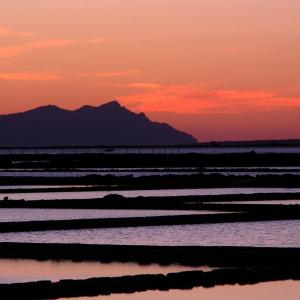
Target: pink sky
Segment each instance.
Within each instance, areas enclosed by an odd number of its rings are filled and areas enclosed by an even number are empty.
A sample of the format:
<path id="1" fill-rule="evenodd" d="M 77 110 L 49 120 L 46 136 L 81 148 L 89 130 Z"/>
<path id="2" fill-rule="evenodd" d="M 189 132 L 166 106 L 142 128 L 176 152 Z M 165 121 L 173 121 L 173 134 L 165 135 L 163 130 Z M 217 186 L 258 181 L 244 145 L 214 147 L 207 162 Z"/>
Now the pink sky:
<path id="1" fill-rule="evenodd" d="M 98 105 L 117 98 L 122 104 L 135 111 L 143 111 L 154 120 L 167 122 L 180 129 L 192 133 L 200 140 L 223 140 L 285 138 L 300 138 L 300 20 L 299 16 L 300 2 L 295 0 L 102 0 L 2 0 L 0 14 L 0 114 L 22 111 L 50 103 L 73 109 L 85 104 Z"/>

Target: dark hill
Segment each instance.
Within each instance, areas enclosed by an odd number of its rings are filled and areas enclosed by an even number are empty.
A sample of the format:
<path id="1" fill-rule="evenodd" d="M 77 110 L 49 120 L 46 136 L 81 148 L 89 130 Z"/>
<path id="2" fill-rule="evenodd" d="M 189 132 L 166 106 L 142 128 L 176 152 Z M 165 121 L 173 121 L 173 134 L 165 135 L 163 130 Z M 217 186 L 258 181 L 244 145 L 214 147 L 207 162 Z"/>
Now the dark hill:
<path id="1" fill-rule="evenodd" d="M 118 145 L 165 145 L 188 144 L 197 142 L 195 138 L 183 132 L 181 132 L 164 123 L 151 122 L 143 113 L 139 114 L 130 111 L 123 107 L 116 101 L 113 101 L 97 107 L 86 106 L 74 111 L 65 110 L 53 105 L 45 106 L 21 113 L 0 116 L 0 147 L 21 147 L 77 146 Z"/>

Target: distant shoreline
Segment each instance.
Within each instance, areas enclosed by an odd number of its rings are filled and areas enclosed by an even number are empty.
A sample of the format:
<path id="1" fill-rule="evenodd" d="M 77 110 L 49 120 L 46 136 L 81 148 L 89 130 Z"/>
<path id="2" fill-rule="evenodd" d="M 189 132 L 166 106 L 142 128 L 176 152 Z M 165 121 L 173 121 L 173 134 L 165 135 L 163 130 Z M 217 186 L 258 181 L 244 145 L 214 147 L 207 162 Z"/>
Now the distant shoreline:
<path id="1" fill-rule="evenodd" d="M 228 147 L 239 147 L 243 148 L 260 147 L 300 147 L 300 140 L 285 140 L 281 141 L 280 140 L 276 141 L 241 141 L 233 142 L 229 141 L 219 142 L 214 141 L 210 142 L 206 142 L 194 144 L 186 144 L 164 145 L 82 145 L 66 146 L 62 145 L 50 146 L 37 146 L 33 145 L 29 146 L 0 146 L 0 149 L 61 149 L 115 149 L 122 149 L 126 148 L 131 149 L 147 148 L 145 149 L 153 148 L 157 149 L 166 148 L 180 148 L 184 149 L 191 148 L 205 148 Z"/>

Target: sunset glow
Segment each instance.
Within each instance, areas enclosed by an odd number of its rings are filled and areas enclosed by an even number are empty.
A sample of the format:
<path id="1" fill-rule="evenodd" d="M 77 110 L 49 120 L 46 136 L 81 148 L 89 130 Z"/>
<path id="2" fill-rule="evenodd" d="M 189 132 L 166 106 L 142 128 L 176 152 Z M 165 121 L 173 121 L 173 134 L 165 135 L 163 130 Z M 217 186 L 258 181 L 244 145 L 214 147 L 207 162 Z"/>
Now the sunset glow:
<path id="1" fill-rule="evenodd" d="M 167 0 L 26 0 L 2 0 L 0 7 L 0 115 L 23 111 L 42 105 L 53 104 L 72 110 L 84 105 L 98 106 L 115 98 L 130 110 L 144 113 L 154 120 L 169 123 L 179 129 L 191 133 L 201 141 L 212 140 L 288 139 L 299 138 L 300 124 L 300 21 L 299 16 L 300 2 L 296 0 Z"/>

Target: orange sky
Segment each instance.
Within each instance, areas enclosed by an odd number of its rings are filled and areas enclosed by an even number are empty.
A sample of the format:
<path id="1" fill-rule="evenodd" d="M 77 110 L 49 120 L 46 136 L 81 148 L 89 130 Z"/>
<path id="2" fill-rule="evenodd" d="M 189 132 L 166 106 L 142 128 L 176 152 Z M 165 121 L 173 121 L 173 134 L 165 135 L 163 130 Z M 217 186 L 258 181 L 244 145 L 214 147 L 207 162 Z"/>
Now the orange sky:
<path id="1" fill-rule="evenodd" d="M 21 111 L 49 103 L 72 109 L 85 104 L 96 105 L 115 99 L 135 111 L 143 111 L 153 119 L 168 122 L 180 129 L 188 131 L 201 140 L 226 140 L 282 138 L 300 138 L 300 33 L 300 0 L 103 0 L 0 0 L 0 114 Z"/>

